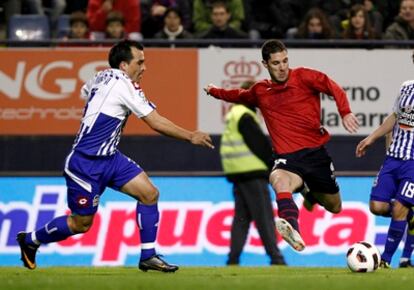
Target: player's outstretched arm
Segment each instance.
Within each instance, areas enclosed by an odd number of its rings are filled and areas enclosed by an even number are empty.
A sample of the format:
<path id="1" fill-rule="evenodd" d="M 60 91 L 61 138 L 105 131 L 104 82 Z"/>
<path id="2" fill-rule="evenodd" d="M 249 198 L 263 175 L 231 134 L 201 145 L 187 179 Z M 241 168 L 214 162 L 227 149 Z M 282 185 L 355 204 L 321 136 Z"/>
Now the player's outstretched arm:
<path id="1" fill-rule="evenodd" d="M 248 105 L 253 105 L 255 100 L 250 90 L 240 89 L 224 89 L 216 86 L 212 84 L 210 84 L 204 87 L 204 91 L 209 95 L 217 99 L 220 99 L 228 102 L 237 103 L 242 103 Z"/>
<path id="2" fill-rule="evenodd" d="M 169 136 L 174 138 L 188 141 L 195 145 L 198 145 L 208 147 L 214 149 L 214 145 L 212 143 L 211 137 L 206 133 L 198 131 L 190 131 L 178 126 L 166 118 L 162 116 L 155 110 L 146 116 L 142 118 L 146 124 L 156 131 L 164 135 Z"/>
<path id="3" fill-rule="evenodd" d="M 361 157 L 365 155 L 366 153 L 367 148 L 373 144 L 377 139 L 391 132 L 395 124 L 396 120 L 396 115 L 393 113 L 388 116 L 387 117 L 381 125 L 368 136 L 365 138 L 357 145 L 356 150 L 356 157 Z"/>

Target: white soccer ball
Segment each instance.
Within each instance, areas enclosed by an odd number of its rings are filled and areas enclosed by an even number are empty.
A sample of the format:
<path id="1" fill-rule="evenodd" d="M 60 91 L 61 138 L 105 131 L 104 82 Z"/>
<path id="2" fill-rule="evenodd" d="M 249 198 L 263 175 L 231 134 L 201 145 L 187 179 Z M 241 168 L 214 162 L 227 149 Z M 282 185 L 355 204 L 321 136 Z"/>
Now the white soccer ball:
<path id="1" fill-rule="evenodd" d="M 347 253 L 347 262 L 349 269 L 353 272 L 372 272 L 376 270 L 379 266 L 381 259 L 379 251 L 374 245 L 368 242 L 362 241 L 354 244 L 350 247 Z"/>

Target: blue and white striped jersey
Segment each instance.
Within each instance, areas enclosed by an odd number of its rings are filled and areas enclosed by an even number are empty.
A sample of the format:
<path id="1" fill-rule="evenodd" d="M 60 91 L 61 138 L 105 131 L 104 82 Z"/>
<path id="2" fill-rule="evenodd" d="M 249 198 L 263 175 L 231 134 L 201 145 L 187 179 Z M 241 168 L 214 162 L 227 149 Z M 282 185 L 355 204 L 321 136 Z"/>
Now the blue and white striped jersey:
<path id="1" fill-rule="evenodd" d="M 117 69 L 108 69 L 98 73 L 82 87 L 81 94 L 87 101 L 84 110 L 84 115 L 81 122 L 81 126 L 74 143 L 73 150 L 80 152 L 89 156 L 108 156 L 115 153 L 120 139 L 122 130 L 126 122 L 128 117 L 132 112 L 140 118 L 146 116 L 156 108 L 152 103 L 148 101 L 138 84 L 134 83 L 125 73 Z"/>
<path id="2" fill-rule="evenodd" d="M 413 146 L 414 138 L 414 79 L 403 83 L 400 89 L 399 95 L 393 107 L 393 111 L 396 115 L 396 123 L 393 129 L 393 133 L 392 142 L 387 152 L 387 155 L 396 158 L 406 160 L 414 160 L 414 150 Z"/>

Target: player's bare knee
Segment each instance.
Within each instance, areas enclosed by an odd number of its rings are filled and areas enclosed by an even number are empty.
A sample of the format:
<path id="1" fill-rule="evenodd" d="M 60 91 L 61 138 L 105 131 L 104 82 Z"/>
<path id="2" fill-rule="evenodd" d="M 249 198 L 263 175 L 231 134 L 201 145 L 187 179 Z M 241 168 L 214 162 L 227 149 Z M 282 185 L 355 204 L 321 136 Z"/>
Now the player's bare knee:
<path id="1" fill-rule="evenodd" d="M 389 208 L 388 204 L 384 203 L 372 202 L 370 202 L 370 211 L 375 215 L 379 215 L 381 216 L 389 214 Z"/>
<path id="2" fill-rule="evenodd" d="M 148 191 L 141 197 L 140 201 L 141 203 L 149 205 L 157 203 L 159 198 L 159 193 L 158 189 L 154 187 L 152 190 Z"/>

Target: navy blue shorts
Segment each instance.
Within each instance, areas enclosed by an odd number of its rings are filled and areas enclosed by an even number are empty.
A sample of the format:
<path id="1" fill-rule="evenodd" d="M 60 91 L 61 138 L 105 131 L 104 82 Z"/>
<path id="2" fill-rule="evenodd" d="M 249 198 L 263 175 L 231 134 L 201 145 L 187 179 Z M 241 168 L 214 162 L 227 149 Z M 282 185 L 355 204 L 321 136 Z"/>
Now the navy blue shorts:
<path id="1" fill-rule="evenodd" d="M 414 160 L 402 160 L 391 157 L 387 157 L 384 162 L 374 182 L 371 192 L 370 199 L 376 201 L 389 202 L 393 199 L 397 199 L 402 203 L 409 206 L 414 204 Z"/>
<path id="2" fill-rule="evenodd" d="M 88 156 L 78 152 L 74 151 L 66 158 L 64 174 L 68 190 L 67 197 L 69 207 L 74 214 L 83 215 L 91 215 L 95 214 L 98 208 L 99 200 L 106 187 L 109 187 L 118 190 L 125 184 L 143 171 L 141 167 L 132 160 L 118 151 L 113 155 L 105 157 L 99 156 Z"/>

